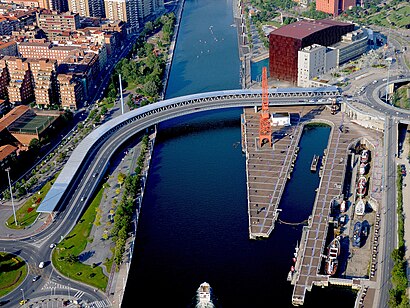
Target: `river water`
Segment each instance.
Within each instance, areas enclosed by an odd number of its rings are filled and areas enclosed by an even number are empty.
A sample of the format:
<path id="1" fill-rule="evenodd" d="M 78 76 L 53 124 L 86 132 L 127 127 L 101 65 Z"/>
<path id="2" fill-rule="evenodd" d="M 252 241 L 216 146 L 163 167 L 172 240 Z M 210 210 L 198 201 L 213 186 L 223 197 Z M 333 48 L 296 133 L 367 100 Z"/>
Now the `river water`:
<path id="1" fill-rule="evenodd" d="M 300 239 L 302 227 L 278 224 L 268 240 L 248 240 L 248 229 L 245 160 L 240 147 L 240 109 L 200 113 L 161 123 L 153 156 L 141 213 L 132 265 L 122 307 L 194 307 L 197 286 L 205 280 L 212 285 L 217 307 L 291 307 L 292 287 L 286 280 L 296 242 Z M 191 93 L 215 90 L 239 88 L 239 63 L 237 49 L 236 29 L 232 27 L 232 0 L 186 0 L 180 31 L 166 96 L 173 97 Z M 313 154 L 323 154 L 330 128 L 319 127 L 304 132 L 300 146 L 301 150 L 291 179 L 286 187 L 280 206 L 283 210 L 279 217 L 286 222 L 301 222 L 309 217 L 319 182 L 317 174 L 310 173 L 309 168 Z M 305 307 L 353 307 L 354 298 L 349 289 L 317 289 L 307 294 Z"/>

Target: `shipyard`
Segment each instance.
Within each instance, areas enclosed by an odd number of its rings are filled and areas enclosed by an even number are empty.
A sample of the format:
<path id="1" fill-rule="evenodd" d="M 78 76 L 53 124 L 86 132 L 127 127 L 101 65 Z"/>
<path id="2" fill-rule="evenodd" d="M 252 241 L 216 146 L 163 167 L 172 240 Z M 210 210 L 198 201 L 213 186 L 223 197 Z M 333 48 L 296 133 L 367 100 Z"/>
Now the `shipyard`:
<path id="1" fill-rule="evenodd" d="M 326 125 L 332 127 L 325 152 L 314 156 L 309 167 L 312 172 L 318 172 L 320 180 L 311 214 L 302 232 L 300 241 L 295 246 L 294 263 L 287 278 L 294 287 L 292 301 L 293 305 L 303 305 L 306 293 L 312 289 L 313 285 L 319 286 L 338 285 L 349 286 L 365 295 L 356 299 L 367 307 L 373 306 L 373 299 L 371 295 L 374 290 L 377 273 L 378 236 L 380 228 L 380 219 L 382 156 L 377 154 L 382 152 L 382 135 L 380 131 L 365 128 L 340 111 L 334 99 L 328 99 L 328 106 L 278 107 L 269 106 L 267 119 L 270 124 L 271 141 L 267 136 L 266 128 L 263 124 L 263 97 L 262 108 L 244 108 L 242 119 L 242 144 L 246 157 L 249 227 L 249 235 L 251 239 L 268 237 L 274 229 L 276 223 L 281 223 L 279 203 L 287 181 L 291 178 L 294 165 L 298 155 L 298 146 L 304 130 L 310 125 Z"/>

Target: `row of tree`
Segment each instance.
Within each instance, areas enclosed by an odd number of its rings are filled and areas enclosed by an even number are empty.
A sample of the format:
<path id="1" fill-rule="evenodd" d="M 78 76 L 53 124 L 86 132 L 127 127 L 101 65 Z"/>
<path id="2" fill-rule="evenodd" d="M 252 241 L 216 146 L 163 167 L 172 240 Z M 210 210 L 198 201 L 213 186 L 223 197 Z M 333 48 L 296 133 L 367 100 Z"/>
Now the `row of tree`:
<path id="1" fill-rule="evenodd" d="M 389 293 L 390 297 L 389 302 L 389 306 L 392 308 L 402 308 L 409 307 L 409 300 L 406 292 L 407 290 L 408 284 L 406 272 L 407 268 L 407 261 L 405 257 L 404 228 L 403 199 L 402 188 L 403 183 L 403 179 L 400 166 L 398 166 L 397 175 L 397 187 L 398 191 L 397 198 L 398 231 L 398 248 L 394 249 L 392 253 L 392 258 L 394 263 L 392 271 L 391 279 L 393 286 Z"/>
<path id="2" fill-rule="evenodd" d="M 126 241 L 128 237 L 128 233 L 130 230 L 132 221 L 135 199 L 140 188 L 141 178 L 141 172 L 143 168 L 149 140 L 148 136 L 143 136 L 141 151 L 137 161 L 137 166 L 135 170 L 135 175 L 124 176 L 121 172 L 118 177 L 118 181 L 120 185 L 124 184 L 124 193 L 121 201 L 117 207 L 114 218 L 114 225 L 111 234 L 115 243 L 114 261 L 117 266 L 121 264 L 125 250 Z"/>
<path id="3" fill-rule="evenodd" d="M 173 34 L 174 24 L 176 19 L 174 14 L 170 13 L 157 18 L 154 22 L 146 22 L 144 28 L 129 54 L 118 63 L 111 77 L 111 81 L 107 91 L 107 99 L 110 103 L 114 102 L 118 94 L 119 84 L 118 76 L 121 74 L 124 89 L 129 84 L 133 84 L 137 85 L 136 91 L 148 97 L 153 101 L 157 98 L 158 94 L 162 89 L 162 80 L 165 68 L 166 56 L 160 52 L 159 48 L 170 46 L 170 41 Z M 157 40 L 156 46 L 146 41 L 147 37 L 156 33 L 162 29 L 162 37 Z"/>

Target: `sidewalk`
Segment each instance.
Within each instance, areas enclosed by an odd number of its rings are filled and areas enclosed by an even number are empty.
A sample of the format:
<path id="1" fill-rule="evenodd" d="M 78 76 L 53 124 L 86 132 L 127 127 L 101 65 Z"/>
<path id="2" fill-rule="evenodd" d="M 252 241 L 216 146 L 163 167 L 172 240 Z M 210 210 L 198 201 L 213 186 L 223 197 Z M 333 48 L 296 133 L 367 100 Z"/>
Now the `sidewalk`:
<path id="1" fill-rule="evenodd" d="M 43 213 L 39 215 L 34 223 L 28 226 L 23 229 L 12 229 L 7 227 L 6 223 L 9 218 L 13 215 L 13 211 L 12 207 L 11 202 L 6 202 L 11 204 L 4 205 L 4 202 L 0 207 L 0 239 L 5 240 L 9 240 L 23 238 L 31 236 L 36 234 L 44 229 L 49 225 L 52 220 L 52 216 L 48 214 Z M 26 200 L 22 200 L 17 206 L 15 202 L 15 209 L 16 211 L 23 205 Z"/>
<path id="2" fill-rule="evenodd" d="M 410 174 L 410 165 L 407 159 L 409 152 L 410 148 L 408 139 L 410 137 L 407 131 L 405 140 L 403 143 L 403 152 L 400 158 L 397 158 L 396 160 L 398 164 L 403 164 L 406 166 L 407 176 L 403 177 L 403 211 L 405 219 L 404 224 L 405 233 L 404 234 L 404 240 L 406 248 L 405 255 L 407 262 L 407 280 L 410 281 L 410 247 L 409 249 L 410 243 L 410 178 L 409 180 Z M 410 287 L 408 287 L 408 294 L 410 294 Z"/>

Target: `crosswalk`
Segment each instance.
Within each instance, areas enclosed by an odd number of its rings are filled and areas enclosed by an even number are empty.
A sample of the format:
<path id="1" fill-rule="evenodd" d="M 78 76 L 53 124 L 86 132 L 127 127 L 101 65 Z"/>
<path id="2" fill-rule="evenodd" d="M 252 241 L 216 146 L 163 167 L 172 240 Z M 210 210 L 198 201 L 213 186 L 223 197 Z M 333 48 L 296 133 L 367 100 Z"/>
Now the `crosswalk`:
<path id="1" fill-rule="evenodd" d="M 110 302 L 106 300 L 101 300 L 103 301 L 98 301 L 92 302 L 88 304 L 88 307 L 93 308 L 102 308 L 111 307 L 111 303 Z"/>
<path id="2" fill-rule="evenodd" d="M 76 298 L 81 298 L 84 294 L 86 292 L 81 291 L 77 291 L 74 295 L 73 297 Z"/>
<path id="3" fill-rule="evenodd" d="M 66 285 L 61 284 L 50 280 L 46 282 L 42 288 L 42 290 L 53 289 L 68 289 L 69 287 Z M 74 291 L 78 291 L 76 289 L 70 288 Z"/>

